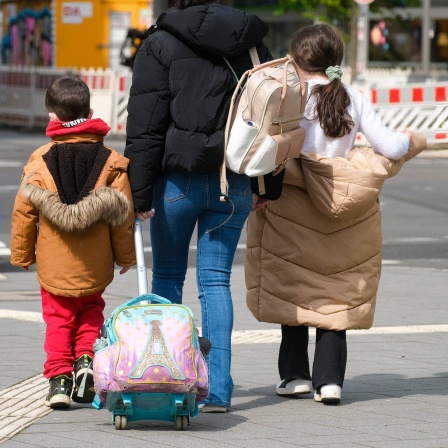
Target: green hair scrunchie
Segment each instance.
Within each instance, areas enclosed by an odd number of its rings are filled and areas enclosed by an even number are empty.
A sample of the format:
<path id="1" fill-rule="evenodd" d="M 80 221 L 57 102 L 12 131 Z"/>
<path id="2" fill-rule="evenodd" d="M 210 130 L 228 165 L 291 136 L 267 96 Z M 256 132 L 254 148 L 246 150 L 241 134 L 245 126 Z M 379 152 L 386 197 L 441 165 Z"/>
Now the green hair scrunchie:
<path id="1" fill-rule="evenodd" d="M 338 79 L 341 80 L 342 76 L 342 71 L 339 65 L 335 65 L 337 66 L 330 66 L 326 69 L 325 73 L 331 83 L 334 79 Z"/>

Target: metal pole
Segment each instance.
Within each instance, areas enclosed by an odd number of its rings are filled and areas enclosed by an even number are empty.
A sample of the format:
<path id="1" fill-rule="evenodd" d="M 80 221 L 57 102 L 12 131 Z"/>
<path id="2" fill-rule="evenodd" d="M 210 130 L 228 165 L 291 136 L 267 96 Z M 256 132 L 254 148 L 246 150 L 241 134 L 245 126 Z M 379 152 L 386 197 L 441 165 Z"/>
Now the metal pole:
<path id="1" fill-rule="evenodd" d="M 369 29 L 368 22 L 369 24 L 368 16 L 369 8 L 368 4 L 360 4 L 359 7 L 358 28 L 357 31 L 357 75 L 361 75 L 362 77 L 366 69 L 368 58 L 368 35 Z"/>
<path id="2" fill-rule="evenodd" d="M 422 9 L 423 7 L 422 16 L 422 70 L 425 74 L 429 74 L 430 70 L 430 60 L 431 56 L 430 51 L 430 6 L 431 0 L 423 0 Z"/>
<path id="3" fill-rule="evenodd" d="M 357 38 L 358 30 L 359 6 L 355 3 L 352 8 L 352 11 L 350 27 L 350 61 L 351 75 L 351 79 L 350 83 L 353 84 L 356 79 L 357 73 L 357 64 L 358 42 Z"/>
<path id="4" fill-rule="evenodd" d="M 137 262 L 137 273 L 138 287 L 139 295 L 143 295 L 148 293 L 148 288 L 147 273 L 144 256 L 143 238 L 142 231 L 142 224 L 136 217 L 134 224 L 134 237 L 135 247 Z"/>

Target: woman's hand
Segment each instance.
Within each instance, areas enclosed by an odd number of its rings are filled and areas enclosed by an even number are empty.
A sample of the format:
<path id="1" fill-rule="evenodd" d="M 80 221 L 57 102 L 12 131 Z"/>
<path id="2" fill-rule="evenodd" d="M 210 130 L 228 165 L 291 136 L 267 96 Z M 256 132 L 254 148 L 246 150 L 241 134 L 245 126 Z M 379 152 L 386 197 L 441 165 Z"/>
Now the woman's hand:
<path id="1" fill-rule="evenodd" d="M 154 209 L 151 210 L 146 212 L 141 212 L 135 213 L 136 218 L 140 220 L 139 221 L 143 222 L 145 220 L 153 217 L 155 213 L 154 214 Z"/>
<path id="2" fill-rule="evenodd" d="M 253 204 L 252 211 L 255 211 L 265 207 L 270 201 L 267 199 L 260 197 L 258 197 L 257 201 Z"/>

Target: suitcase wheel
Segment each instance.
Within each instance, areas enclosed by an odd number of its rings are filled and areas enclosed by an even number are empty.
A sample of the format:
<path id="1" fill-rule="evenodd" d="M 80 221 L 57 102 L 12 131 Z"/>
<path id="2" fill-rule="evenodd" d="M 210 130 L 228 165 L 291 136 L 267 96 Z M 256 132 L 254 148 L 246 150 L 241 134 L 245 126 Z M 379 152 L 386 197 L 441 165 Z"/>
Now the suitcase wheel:
<path id="1" fill-rule="evenodd" d="M 189 420 L 188 416 L 184 415 L 180 416 L 176 416 L 176 429 L 179 430 L 187 430 L 188 428 Z"/>
<path id="2" fill-rule="evenodd" d="M 124 415 L 115 415 L 114 418 L 115 429 L 119 430 L 123 430 L 126 429 L 127 423 L 127 417 Z"/>

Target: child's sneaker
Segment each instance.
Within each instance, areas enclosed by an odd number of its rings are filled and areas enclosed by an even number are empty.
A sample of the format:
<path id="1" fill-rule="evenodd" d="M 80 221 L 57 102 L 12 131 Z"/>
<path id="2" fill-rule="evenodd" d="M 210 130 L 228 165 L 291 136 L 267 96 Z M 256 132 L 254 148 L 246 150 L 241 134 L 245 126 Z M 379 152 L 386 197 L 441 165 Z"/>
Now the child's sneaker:
<path id="1" fill-rule="evenodd" d="M 198 336 L 200 350 L 205 359 L 205 357 L 208 355 L 212 347 L 211 343 L 210 342 L 207 338 L 199 336 L 199 338 Z"/>
<path id="2" fill-rule="evenodd" d="M 73 383 L 72 377 L 67 375 L 58 375 L 58 376 L 50 378 L 49 382 L 50 384 L 49 392 L 46 398 L 45 405 L 52 408 L 68 408 L 71 404 L 70 397 L 72 393 Z"/>
<path id="3" fill-rule="evenodd" d="M 92 403 L 94 399 L 95 395 L 94 382 L 92 366 L 93 362 L 92 358 L 88 355 L 83 355 L 77 359 L 74 367 L 75 381 L 75 385 L 72 398 L 74 402 L 83 403 Z"/>

